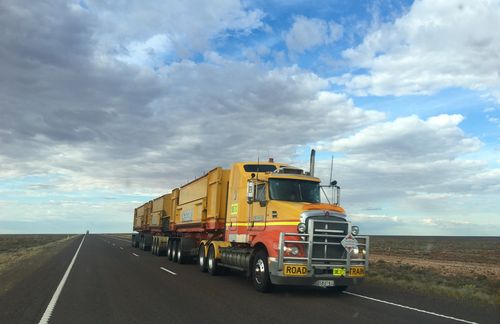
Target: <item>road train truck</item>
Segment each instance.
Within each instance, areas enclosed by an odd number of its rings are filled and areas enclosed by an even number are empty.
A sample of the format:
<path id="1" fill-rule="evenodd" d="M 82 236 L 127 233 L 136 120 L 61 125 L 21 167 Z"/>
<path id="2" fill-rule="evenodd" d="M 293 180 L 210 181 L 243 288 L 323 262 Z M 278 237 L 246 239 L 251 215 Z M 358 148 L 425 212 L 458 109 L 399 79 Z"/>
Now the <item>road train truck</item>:
<path id="1" fill-rule="evenodd" d="M 269 291 L 273 285 L 296 285 L 324 287 L 343 292 L 349 285 L 360 283 L 368 270 L 369 237 L 359 235 L 359 228 L 352 225 L 339 203 L 340 189 L 334 181 L 327 185 L 321 185 L 320 179 L 314 176 L 314 150 L 311 155 L 311 166 L 308 172 L 284 163 L 276 163 L 271 159 L 267 162 L 236 162 L 228 169 L 217 167 L 200 177 L 135 209 L 134 218 L 134 229 L 137 233 L 132 235 L 132 245 L 159 255 L 165 255 L 169 260 L 179 263 L 197 262 L 201 271 L 214 275 L 220 274 L 229 269 L 243 271 L 249 276 L 258 291 Z M 322 192 L 329 203 L 321 202 Z M 331 193 L 330 200 L 327 193 Z"/>

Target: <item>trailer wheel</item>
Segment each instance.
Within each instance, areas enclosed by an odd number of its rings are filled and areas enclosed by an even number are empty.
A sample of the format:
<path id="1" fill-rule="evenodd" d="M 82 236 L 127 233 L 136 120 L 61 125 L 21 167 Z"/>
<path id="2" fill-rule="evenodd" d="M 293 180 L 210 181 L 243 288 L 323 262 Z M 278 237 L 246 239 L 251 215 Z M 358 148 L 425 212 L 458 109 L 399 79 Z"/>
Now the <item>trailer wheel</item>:
<path id="1" fill-rule="evenodd" d="M 198 258 L 200 269 L 203 272 L 207 272 L 207 262 L 205 254 L 205 245 L 203 244 L 201 244 L 199 248 Z"/>
<path id="2" fill-rule="evenodd" d="M 253 284 L 256 290 L 260 292 L 267 292 L 271 290 L 272 286 L 269 275 L 268 256 L 266 251 L 262 250 L 257 252 L 255 256 L 254 261 L 252 267 L 252 278 Z"/>
<path id="3" fill-rule="evenodd" d="M 164 242 L 159 241 L 158 246 L 158 254 L 156 255 L 161 256 L 165 256 L 166 254 L 166 250 Z"/>
<path id="4" fill-rule="evenodd" d="M 215 257 L 215 249 L 213 245 L 211 245 L 209 249 L 208 256 L 208 261 L 207 259 L 208 267 L 208 272 L 213 276 L 217 275 L 219 272 L 220 268 L 217 264 L 217 261 Z"/>
<path id="5" fill-rule="evenodd" d="M 172 261 L 177 262 L 178 260 L 177 255 L 177 251 L 179 244 L 178 240 L 175 240 L 172 245 Z"/>
<path id="6" fill-rule="evenodd" d="M 172 260 L 172 240 L 169 239 L 167 243 L 167 260 Z"/>
<path id="7" fill-rule="evenodd" d="M 185 263 L 185 260 L 186 258 L 182 250 L 183 248 L 182 244 L 183 240 L 182 237 L 177 243 L 176 249 L 177 263 L 181 264 Z"/>

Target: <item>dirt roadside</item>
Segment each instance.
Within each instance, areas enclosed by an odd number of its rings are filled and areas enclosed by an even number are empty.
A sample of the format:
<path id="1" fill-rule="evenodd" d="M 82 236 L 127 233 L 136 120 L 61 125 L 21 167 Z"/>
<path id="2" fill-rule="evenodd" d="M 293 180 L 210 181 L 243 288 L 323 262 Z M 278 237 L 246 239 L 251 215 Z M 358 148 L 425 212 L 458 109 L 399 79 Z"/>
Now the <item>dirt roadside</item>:
<path id="1" fill-rule="evenodd" d="M 28 248 L 21 251 L 17 251 L 6 253 L 1 253 L 0 256 L 1 263 L 0 272 L 0 295 L 4 294 L 30 274 L 37 271 L 47 260 L 58 253 L 79 236 L 74 236 L 70 236 L 57 241 L 52 242 L 42 245 Z"/>
<path id="2" fill-rule="evenodd" d="M 430 268 L 444 276 L 478 276 L 480 275 L 485 276 L 493 280 L 500 280 L 500 265 L 496 264 L 458 261 L 440 260 L 435 260 L 420 258 L 393 256 L 378 254 L 370 254 L 370 262 L 377 262 L 382 261 L 393 264 L 404 264 L 422 268 Z"/>

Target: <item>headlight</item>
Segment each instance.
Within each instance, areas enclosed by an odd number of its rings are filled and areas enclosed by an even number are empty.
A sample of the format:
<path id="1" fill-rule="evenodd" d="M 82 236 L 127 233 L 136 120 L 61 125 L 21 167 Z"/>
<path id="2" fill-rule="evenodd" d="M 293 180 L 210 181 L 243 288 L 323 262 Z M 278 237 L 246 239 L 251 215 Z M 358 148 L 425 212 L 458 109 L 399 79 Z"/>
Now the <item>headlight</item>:
<path id="1" fill-rule="evenodd" d="M 364 258 L 366 254 L 365 255 L 366 251 L 365 248 L 361 247 L 356 247 L 352 249 L 353 257 L 360 258 Z"/>
<path id="2" fill-rule="evenodd" d="M 352 226 L 351 231 L 354 236 L 355 234 L 355 236 L 359 234 L 359 227 L 357 226 Z"/>
<path id="3" fill-rule="evenodd" d="M 299 253 L 299 248 L 294 246 L 292 247 L 284 247 L 284 252 L 289 254 L 296 255 Z"/>
<path id="4" fill-rule="evenodd" d="M 297 231 L 300 233 L 304 233 L 306 230 L 306 224 L 302 223 L 299 223 L 297 226 Z"/>

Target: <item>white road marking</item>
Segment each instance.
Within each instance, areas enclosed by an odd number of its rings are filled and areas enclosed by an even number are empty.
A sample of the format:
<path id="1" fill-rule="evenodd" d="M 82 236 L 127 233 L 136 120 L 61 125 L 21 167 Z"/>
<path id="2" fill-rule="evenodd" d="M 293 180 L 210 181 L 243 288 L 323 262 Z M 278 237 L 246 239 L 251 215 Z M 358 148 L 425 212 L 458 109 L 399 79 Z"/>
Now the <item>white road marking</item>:
<path id="1" fill-rule="evenodd" d="M 460 322 L 472 324 L 479 324 L 476 322 L 474 322 L 450 316 L 445 315 L 416 308 L 408 306 L 398 304 L 391 302 L 378 299 L 346 291 L 342 293 L 346 294 L 366 299 L 386 304 L 411 310 L 431 315 L 457 321 Z"/>
<path id="2" fill-rule="evenodd" d="M 67 279 L 76 259 L 82 245 L 85 239 L 86 235 L 84 235 L 81 242 L 72 259 L 68 267 L 54 293 L 48 305 L 39 322 L 39 324 L 44 324 L 48 323 L 56 304 L 58 299 Z"/>
<path id="3" fill-rule="evenodd" d="M 137 257 L 140 256 L 134 253 L 131 253 L 135 256 Z"/>
<path id="4" fill-rule="evenodd" d="M 123 250 L 123 247 L 120 247 L 121 250 Z"/>
<path id="5" fill-rule="evenodd" d="M 161 267 L 159 268 L 173 275 L 177 275 L 178 274 L 174 272 L 163 267 Z"/>

